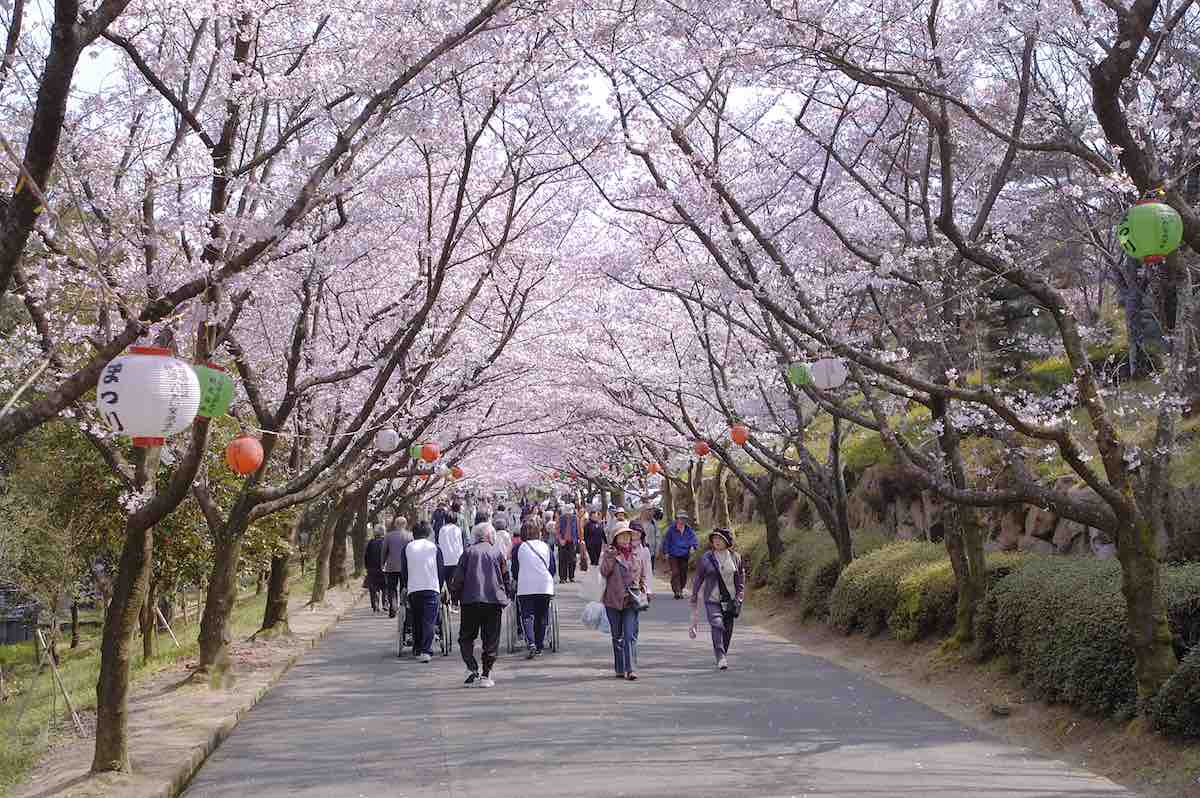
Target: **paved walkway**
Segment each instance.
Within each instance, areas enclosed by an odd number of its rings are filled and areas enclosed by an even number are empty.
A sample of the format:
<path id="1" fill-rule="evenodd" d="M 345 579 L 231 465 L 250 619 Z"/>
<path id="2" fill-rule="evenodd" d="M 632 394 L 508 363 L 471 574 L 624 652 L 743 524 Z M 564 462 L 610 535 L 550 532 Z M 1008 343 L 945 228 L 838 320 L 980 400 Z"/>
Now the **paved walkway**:
<path id="1" fill-rule="evenodd" d="M 186 798 L 245 797 L 377 798 L 632 796 L 718 798 L 733 796 L 967 796 L 971 798 L 1032 798 L 1036 796 L 1132 796 L 1111 782 L 970 731 L 947 717 L 825 661 L 804 655 L 794 645 L 754 628 L 737 629 L 729 672 L 714 671 L 706 635 L 687 639 L 687 603 L 659 598 L 642 622 L 639 683 L 612 679 L 610 641 L 578 623 L 582 603 L 570 585 L 560 597 L 565 650 L 532 662 L 504 654 L 497 668 L 495 690 L 465 689 L 458 651 L 427 665 L 395 657 L 393 624 L 361 607 L 341 623 L 320 648 L 308 655 L 244 720 L 195 777 Z"/>

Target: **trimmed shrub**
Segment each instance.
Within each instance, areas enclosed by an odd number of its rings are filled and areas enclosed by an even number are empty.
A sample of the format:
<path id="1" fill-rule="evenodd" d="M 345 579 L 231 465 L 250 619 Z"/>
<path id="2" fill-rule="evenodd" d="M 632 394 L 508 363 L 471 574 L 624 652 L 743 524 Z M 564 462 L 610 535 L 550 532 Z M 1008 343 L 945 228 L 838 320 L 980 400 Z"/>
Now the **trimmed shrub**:
<path id="1" fill-rule="evenodd" d="M 827 557 L 814 563 L 805 573 L 798 590 L 801 606 L 802 617 L 823 619 L 827 617 L 829 612 L 829 599 L 841 573 L 840 562 L 834 549 Z"/>
<path id="2" fill-rule="evenodd" d="M 837 563 L 836 546 L 822 527 L 821 529 L 806 529 L 799 531 L 790 541 L 779 561 L 770 567 L 769 585 L 774 592 L 788 596 L 796 594 L 805 580 L 808 573 L 815 567 L 831 558 Z"/>
<path id="3" fill-rule="evenodd" d="M 1092 713 L 1130 717 L 1137 709 L 1133 653 L 1129 645 L 1119 563 L 1112 561 L 1080 560 L 1064 558 L 1031 558 L 1025 565 L 995 583 L 976 619 L 976 633 L 982 656 L 1003 655 L 1038 695 L 1051 702 L 1069 703 Z M 1200 565 L 1164 568 L 1162 589 L 1178 647 L 1196 633 L 1200 622 Z"/>
<path id="4" fill-rule="evenodd" d="M 742 550 L 746 572 L 746 576 L 749 587 L 760 588 L 767 585 L 770 574 L 770 566 L 769 553 L 765 537 L 761 537 Z"/>
<path id="5" fill-rule="evenodd" d="M 869 634 L 877 634 L 886 627 L 888 618 L 898 602 L 900 581 L 917 567 L 945 559 L 947 554 L 941 544 L 913 541 L 903 541 L 889 544 L 857 559 L 844 569 L 831 594 L 829 604 L 831 625 L 847 634 L 861 628 Z"/>
<path id="6" fill-rule="evenodd" d="M 952 565 L 947 555 L 944 560 L 920 565 L 903 576 L 898 585 L 898 600 L 888 619 L 888 626 L 897 638 L 910 642 L 935 634 L 947 634 L 953 629 L 957 608 L 957 589 Z M 993 552 L 986 555 L 986 581 L 989 588 L 998 579 L 1009 574 L 1023 563 L 1028 555 L 1020 553 Z"/>
<path id="7" fill-rule="evenodd" d="M 1186 738 L 1200 738 L 1200 647 L 1196 647 L 1183 659 L 1179 667 L 1150 704 L 1150 715 L 1154 726 L 1158 731 L 1171 736 Z"/>

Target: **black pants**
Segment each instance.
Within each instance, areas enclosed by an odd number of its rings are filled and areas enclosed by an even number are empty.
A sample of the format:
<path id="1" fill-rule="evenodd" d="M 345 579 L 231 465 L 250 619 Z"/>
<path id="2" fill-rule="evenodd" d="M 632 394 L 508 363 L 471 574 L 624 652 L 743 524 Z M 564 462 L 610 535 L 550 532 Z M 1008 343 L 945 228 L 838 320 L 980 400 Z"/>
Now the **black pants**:
<path id="1" fill-rule="evenodd" d="M 497 604 L 472 603 L 461 605 L 459 645 L 462 658 L 469 671 L 479 673 L 479 664 L 474 656 L 475 640 L 477 636 L 482 636 L 482 675 L 489 675 L 498 655 L 503 607 Z"/>
<path id="2" fill-rule="evenodd" d="M 388 572 L 384 574 L 386 578 L 385 605 L 386 609 L 391 613 L 398 609 L 398 588 L 401 574 L 398 572 Z"/>
<path id="3" fill-rule="evenodd" d="M 539 651 L 543 651 L 547 627 L 549 622 L 549 612 L 551 596 L 546 594 L 532 594 L 519 596 L 519 609 L 524 636 L 529 648 Z"/>
<path id="4" fill-rule="evenodd" d="M 566 544 L 560 544 L 558 548 L 558 561 L 557 563 L 560 580 L 564 580 L 574 581 L 577 563 L 576 558 L 576 543 L 571 542 Z"/>
<path id="5" fill-rule="evenodd" d="M 457 569 L 457 564 L 453 565 L 449 565 L 443 566 L 442 574 L 443 584 L 449 585 Z M 454 600 L 453 605 L 457 606 L 458 602 Z"/>
<path id="6" fill-rule="evenodd" d="M 408 594 L 409 611 L 414 637 L 413 653 L 422 654 L 431 654 L 438 620 L 439 606 L 438 608 L 439 595 L 437 591 L 431 590 L 422 590 Z"/>
<path id="7" fill-rule="evenodd" d="M 588 556 L 590 565 L 597 566 L 599 562 L 603 544 L 599 542 L 586 544 L 586 549 Z"/>
<path id="8" fill-rule="evenodd" d="M 669 563 L 671 575 L 671 585 L 674 595 L 678 597 L 682 595 L 687 582 L 688 568 L 689 557 L 682 557 L 670 556 Z"/>
<path id="9" fill-rule="evenodd" d="M 381 571 L 368 571 L 366 580 L 370 597 L 372 611 L 379 611 L 381 600 L 385 610 L 387 607 L 386 581 L 385 576 Z"/>

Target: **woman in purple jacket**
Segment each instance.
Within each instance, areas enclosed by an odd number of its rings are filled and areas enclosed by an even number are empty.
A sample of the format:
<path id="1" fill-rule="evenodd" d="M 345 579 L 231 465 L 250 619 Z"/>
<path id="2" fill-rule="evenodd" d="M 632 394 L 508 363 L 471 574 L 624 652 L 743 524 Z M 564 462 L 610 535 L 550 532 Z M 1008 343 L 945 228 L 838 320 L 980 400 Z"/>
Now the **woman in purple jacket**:
<path id="1" fill-rule="evenodd" d="M 718 670 L 727 670 L 727 658 L 735 619 L 740 612 L 745 590 L 745 576 L 742 560 L 734 548 L 733 532 L 729 529 L 715 528 L 709 537 L 710 548 L 700 557 L 693 582 L 690 600 L 692 612 L 692 622 L 689 632 L 693 639 L 698 633 L 700 601 L 703 605 L 710 628 L 714 655 Z M 725 596 L 732 600 L 733 604 L 722 603 Z"/>

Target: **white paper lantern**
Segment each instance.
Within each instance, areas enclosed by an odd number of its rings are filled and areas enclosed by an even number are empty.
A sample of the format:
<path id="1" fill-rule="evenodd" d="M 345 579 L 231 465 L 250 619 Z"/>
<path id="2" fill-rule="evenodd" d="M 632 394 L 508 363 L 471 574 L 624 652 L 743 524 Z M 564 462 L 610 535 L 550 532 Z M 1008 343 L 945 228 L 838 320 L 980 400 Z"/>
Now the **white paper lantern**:
<path id="1" fill-rule="evenodd" d="M 379 429 L 375 436 L 374 443 L 376 449 L 381 452 L 387 454 L 394 452 L 399 448 L 400 442 L 400 435 L 394 430 L 389 428 Z"/>
<path id="2" fill-rule="evenodd" d="M 172 356 L 168 350 L 154 347 L 131 347 L 129 352 L 114 359 L 103 369 L 97 388 L 97 408 L 102 420 L 112 431 L 132 437 L 134 446 L 161 446 L 166 438 L 187 428 L 196 419 L 201 393 L 198 378 L 189 364 Z"/>
<path id="3" fill-rule="evenodd" d="M 447 477 L 450 473 L 450 467 L 444 464 L 439 464 L 436 469 L 438 475 L 442 477 Z"/>
<path id="4" fill-rule="evenodd" d="M 826 390 L 842 386 L 845 382 L 848 375 L 848 370 L 844 361 L 839 358 L 825 358 L 815 362 L 809 369 L 813 384 L 817 389 Z"/>

